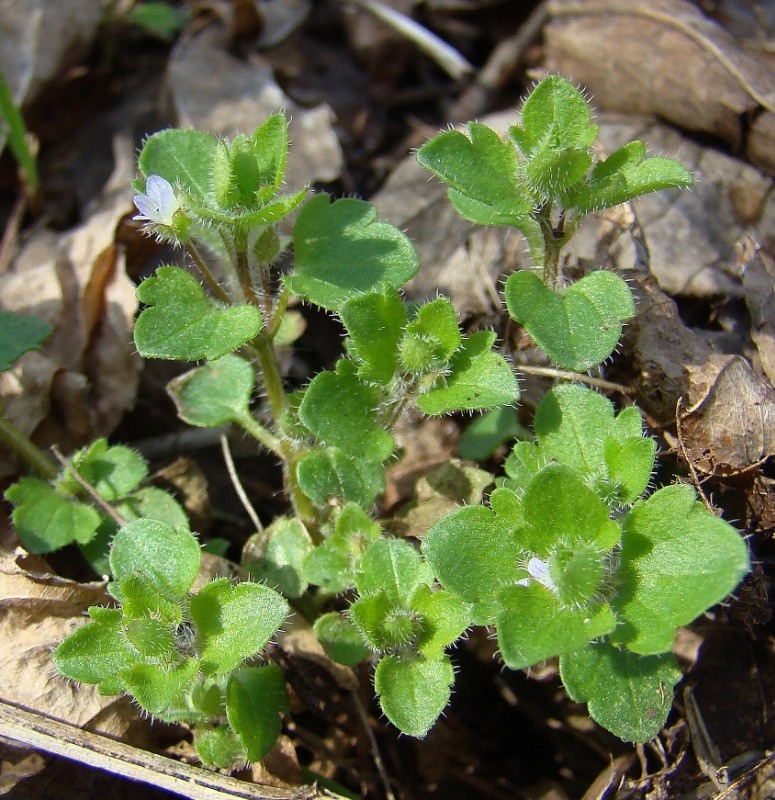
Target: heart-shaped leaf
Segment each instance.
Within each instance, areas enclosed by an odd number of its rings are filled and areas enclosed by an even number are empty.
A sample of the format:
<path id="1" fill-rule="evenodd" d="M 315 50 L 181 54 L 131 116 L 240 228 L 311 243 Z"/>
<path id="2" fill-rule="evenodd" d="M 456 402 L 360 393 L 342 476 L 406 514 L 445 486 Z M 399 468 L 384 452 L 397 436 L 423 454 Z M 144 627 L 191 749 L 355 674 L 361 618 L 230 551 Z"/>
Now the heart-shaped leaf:
<path id="1" fill-rule="evenodd" d="M 155 276 L 144 281 L 137 289 L 138 300 L 149 307 L 141 312 L 135 325 L 134 336 L 138 351 L 143 357 L 193 361 L 218 358 L 238 348 L 255 337 L 261 329 L 262 320 L 260 312 L 253 306 L 242 306 L 230 308 L 219 308 L 209 299 L 196 279 L 184 270 L 173 267 L 160 267 Z"/>
<path id="2" fill-rule="evenodd" d="M 401 539 L 382 539 L 371 544 L 366 550 L 361 561 L 360 570 L 356 583 L 360 593 L 365 595 L 384 591 L 390 602 L 395 605 L 404 605 L 409 603 L 416 589 L 422 584 L 431 585 L 434 578 L 431 568 L 420 556 L 417 550 L 406 541 Z"/>
<path id="3" fill-rule="evenodd" d="M 290 289 L 311 302 L 328 309 L 336 310 L 347 300 L 357 294 L 378 291 L 387 285 L 398 289 L 419 270 L 419 261 L 413 245 L 403 232 L 389 223 L 376 221 L 377 213 L 375 207 L 361 200 L 346 198 L 331 203 L 330 195 L 318 194 L 308 201 L 299 215 L 294 228 L 295 263 L 293 272 L 286 280 Z"/>
<path id="4" fill-rule="evenodd" d="M 632 295 L 625 281 L 616 274 L 606 271 L 593 272 L 564 290 L 553 290 L 545 286 L 537 275 L 531 272 L 521 271 L 511 274 L 506 282 L 505 293 L 508 310 L 512 318 L 524 326 L 539 346 L 561 367 L 580 372 L 590 369 L 608 358 L 617 346 L 621 333 L 623 321 L 633 316 L 635 311 Z"/>
<path id="5" fill-rule="evenodd" d="M 390 654 L 380 661 L 375 672 L 375 689 L 380 698 L 380 705 L 388 718 L 402 733 L 421 738 L 426 734 L 448 703 L 454 678 L 454 670 L 448 658 L 437 660 L 418 659 L 404 660 Z"/>
<path id="6" fill-rule="evenodd" d="M 25 548 L 32 553 L 47 553 L 61 548 L 76 541 L 85 544 L 93 538 L 100 524 L 100 515 L 91 506 L 63 497 L 47 482 L 34 478 L 23 478 L 5 492 L 4 498 L 15 504 L 12 519 L 16 530 Z"/>
<path id="7" fill-rule="evenodd" d="M 468 136 L 458 131 L 448 131 L 438 135 L 424 145 L 417 153 L 418 162 L 448 185 L 450 201 L 462 216 L 474 223 L 488 225 L 519 225 L 533 210 L 534 200 L 521 186 L 517 153 L 513 143 L 502 140 L 497 132 L 480 123 L 468 123 Z"/>
<path id="8" fill-rule="evenodd" d="M 560 655 L 560 675 L 569 695 L 575 701 L 588 703 L 590 716 L 622 740 L 633 742 L 645 742 L 653 738 L 664 724 L 672 705 L 673 689 L 682 676 L 673 655 L 669 653 L 657 656 L 642 656 L 617 648 L 606 642 L 597 642 L 577 651 Z"/>
<path id="9" fill-rule="evenodd" d="M 619 590 L 613 603 L 620 623 L 612 640 L 626 645 L 632 651 L 642 654 L 656 654 L 669 651 L 677 628 L 691 622 L 707 609 L 727 596 L 750 569 L 748 547 L 738 531 L 726 522 L 710 513 L 697 499 L 693 489 L 686 485 L 675 485 L 662 488 L 646 500 L 637 503 L 624 520 L 621 551 L 621 566 L 617 575 Z"/>

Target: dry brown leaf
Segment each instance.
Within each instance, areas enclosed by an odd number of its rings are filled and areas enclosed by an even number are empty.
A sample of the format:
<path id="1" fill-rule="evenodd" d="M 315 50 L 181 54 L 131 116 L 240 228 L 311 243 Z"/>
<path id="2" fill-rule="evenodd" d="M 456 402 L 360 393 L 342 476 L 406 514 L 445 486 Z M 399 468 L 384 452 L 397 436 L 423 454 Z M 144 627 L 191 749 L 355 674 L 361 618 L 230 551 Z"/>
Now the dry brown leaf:
<path id="1" fill-rule="evenodd" d="M 0 375 L 0 394 L 5 404 L 5 413 L 21 431 L 43 447 L 56 443 L 67 452 L 99 436 L 109 434 L 135 400 L 140 364 L 132 343 L 131 330 L 137 305 L 133 285 L 124 272 L 124 252 L 114 245 L 114 231 L 127 212 L 129 181 L 133 174 L 134 147 L 128 137 L 115 137 L 116 168 L 102 195 L 94 201 L 83 225 L 60 237 L 44 230 L 30 240 L 20 252 L 8 272 L 0 276 L 0 290 L 4 309 L 39 316 L 52 324 L 54 330 L 39 352 L 28 353 L 9 371 Z M 0 476 L 16 472 L 16 462 L 4 454 L 0 462 Z"/>
<path id="2" fill-rule="evenodd" d="M 771 383 L 775 387 L 775 263 L 769 254 L 757 248 L 755 244 L 749 241 L 746 248 L 747 252 L 743 266 L 743 275 L 742 280 L 746 303 L 751 319 L 751 336 L 757 348 L 763 371 L 769 378 Z"/>
<path id="3" fill-rule="evenodd" d="M 35 98 L 42 88 L 65 73 L 68 68 L 87 55 L 104 14 L 103 3 L 99 0 L 59 0 L 55 4 L 44 0 L 0 0 L 0 71 L 8 82 L 16 102 L 20 105 Z"/>
<path id="4" fill-rule="evenodd" d="M 80 584 L 43 571 L 43 562 L 26 556 L 21 549 L 13 552 L 3 549 L 0 553 L 0 641 L 4 642 L 0 657 L 0 697 L 11 702 L 81 727 L 92 721 L 106 709 L 113 709 L 117 702 L 116 698 L 100 696 L 96 687 L 76 684 L 57 673 L 51 660 L 51 652 L 64 638 L 87 621 L 85 613 L 89 606 L 104 604 L 108 602 L 104 581 Z M 110 713 L 99 730 L 104 733 L 117 736 L 127 728 Z"/>
<path id="5" fill-rule="evenodd" d="M 747 361 L 739 356 L 715 356 L 703 365 L 686 365 L 690 388 L 689 400 L 693 401 L 690 412 L 682 419 L 681 430 L 687 452 L 696 467 L 707 473 L 727 474 L 741 471 L 758 464 L 775 453 L 775 391 L 767 379 L 756 375 Z"/>
<path id="6" fill-rule="evenodd" d="M 289 187 L 297 188 L 315 180 L 332 181 L 339 177 L 343 163 L 343 156 L 331 123 L 334 112 L 324 104 L 308 110 L 298 106 L 285 95 L 273 77 L 272 68 L 259 55 L 242 62 L 228 53 L 225 32 L 218 25 L 212 25 L 181 43 L 173 50 L 168 69 L 168 82 L 171 100 L 180 127 L 192 127 L 215 134 L 232 137 L 239 133 L 250 133 L 273 113 L 284 109 L 291 118 L 290 129 L 292 152 L 288 162 L 286 182 Z"/>
<path id="7" fill-rule="evenodd" d="M 553 21 L 544 29 L 550 68 L 586 86 L 602 109 L 631 113 L 654 114 L 687 129 L 719 137 L 768 171 L 775 171 L 775 71 L 770 63 L 743 50 L 733 37 L 684 0 L 553 0 L 548 4 Z M 745 119 L 754 120 L 746 131 Z"/>

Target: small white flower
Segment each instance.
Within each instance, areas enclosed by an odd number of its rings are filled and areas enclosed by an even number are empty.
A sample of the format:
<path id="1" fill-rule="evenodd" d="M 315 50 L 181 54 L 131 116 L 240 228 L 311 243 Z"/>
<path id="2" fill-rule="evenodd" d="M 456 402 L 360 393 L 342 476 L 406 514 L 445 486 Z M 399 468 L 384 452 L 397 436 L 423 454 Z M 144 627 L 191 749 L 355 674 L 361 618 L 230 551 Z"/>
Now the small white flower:
<path id="1" fill-rule="evenodd" d="M 548 563 L 537 557 L 531 557 L 527 565 L 527 570 L 531 577 L 533 579 L 552 591 L 556 591 L 556 587 L 550 573 L 550 567 Z"/>
<path id="2" fill-rule="evenodd" d="M 139 213 L 132 219 L 172 227 L 174 214 L 181 208 L 171 183 L 157 175 L 150 175 L 146 180 L 145 194 L 134 195 L 134 203 Z"/>

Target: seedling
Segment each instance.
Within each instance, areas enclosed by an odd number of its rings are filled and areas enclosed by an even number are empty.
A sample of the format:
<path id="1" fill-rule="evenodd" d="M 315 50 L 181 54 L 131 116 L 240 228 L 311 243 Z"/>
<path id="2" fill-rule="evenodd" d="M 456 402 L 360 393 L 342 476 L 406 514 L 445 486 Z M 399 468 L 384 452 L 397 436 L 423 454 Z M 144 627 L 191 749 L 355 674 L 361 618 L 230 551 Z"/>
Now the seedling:
<path id="1" fill-rule="evenodd" d="M 453 304 L 443 296 L 420 305 L 406 304 L 399 290 L 420 268 L 412 243 L 364 201 L 282 190 L 287 154 L 287 119 L 278 113 L 249 135 L 228 142 L 197 131 L 167 130 L 150 137 L 140 154 L 136 204 L 149 232 L 188 251 L 205 285 L 181 267 L 163 266 L 137 289 L 144 308 L 136 322 L 135 344 L 143 357 L 203 362 L 169 384 L 181 418 L 203 428 L 233 422 L 281 460 L 289 511 L 249 540 L 242 560 L 251 582 L 214 581 L 191 595 L 200 546 L 173 507 L 142 507 L 144 467 L 132 452 L 99 442 L 72 458 L 72 466 L 126 522 L 100 540 L 101 523 L 65 474 L 49 484 L 27 477 L 8 492 L 26 546 L 42 551 L 74 541 L 101 550 L 118 608 L 90 610 L 92 620 L 56 649 L 55 664 L 67 677 L 98 684 L 104 693 L 130 693 L 149 713 L 194 724 L 201 760 L 219 766 L 263 757 L 277 733 L 285 696 L 281 676 L 273 666 L 255 666 L 254 658 L 283 623 L 288 607 L 281 593 L 313 618 L 315 634 L 332 658 L 350 666 L 369 659 L 383 712 L 404 733 L 423 737 L 449 702 L 455 675 L 449 649 L 472 624 L 493 627 L 505 665 L 518 670 L 559 655 L 561 676 L 572 698 L 588 703 L 591 716 L 625 740 L 647 741 L 663 726 L 680 673 L 669 650 L 676 630 L 728 595 L 749 569 L 747 546 L 735 529 L 706 510 L 686 484 L 652 489 L 655 448 L 634 406 L 617 412 L 606 397 L 576 385 L 556 385 L 537 407 L 532 440 L 515 421 L 518 384 L 491 331 L 463 334 Z M 535 268 L 510 275 L 504 291 L 508 310 L 555 362 L 569 370 L 588 370 L 610 357 L 635 306 L 627 284 L 613 272 L 597 271 L 568 286 L 560 253 L 583 215 L 651 191 L 690 185 L 691 174 L 668 158 L 645 158 L 643 144 L 634 141 L 602 161 L 591 150 L 597 131 L 585 98 L 565 80 L 554 75 L 539 83 L 524 105 L 521 121 L 504 137 L 482 124 L 440 134 L 419 150 L 419 160 L 448 185 L 450 201 L 468 219 L 485 225 L 511 225 L 526 236 Z M 385 465 L 397 457 L 393 428 L 403 411 L 413 408 L 425 415 L 497 410 L 485 432 L 489 449 L 520 433 L 486 502 L 463 505 L 434 522 L 419 545 L 387 535 L 373 505 L 385 486 Z M 286 393 L 276 348 L 292 339 L 292 296 L 337 315 L 346 329 L 345 356 L 295 393 Z M 274 264 L 292 243 L 294 267 L 280 275 Z M 327 603 L 336 594 L 351 599 L 346 613 Z M 255 386 L 267 398 L 263 415 L 256 415 Z M 297 212 L 289 240 L 278 224 Z M 41 521 L 34 509 L 52 508 Z"/>

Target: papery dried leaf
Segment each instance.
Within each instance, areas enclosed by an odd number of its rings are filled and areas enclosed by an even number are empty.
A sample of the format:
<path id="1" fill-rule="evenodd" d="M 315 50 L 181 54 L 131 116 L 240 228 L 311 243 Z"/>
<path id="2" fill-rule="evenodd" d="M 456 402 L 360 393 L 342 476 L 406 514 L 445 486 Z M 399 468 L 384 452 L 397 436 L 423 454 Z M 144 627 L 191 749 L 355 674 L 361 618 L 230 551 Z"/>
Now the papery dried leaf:
<path id="1" fill-rule="evenodd" d="M 552 22 L 544 29 L 551 68 L 586 86 L 601 109 L 659 116 L 687 129 L 705 132 L 723 139 L 768 170 L 775 170 L 775 140 L 772 135 L 775 112 L 775 71 L 768 62 L 745 51 L 731 35 L 702 14 L 696 6 L 684 0 L 585 0 L 553 0 L 549 5 Z M 748 133 L 741 120 L 756 117 L 753 133 Z"/>

